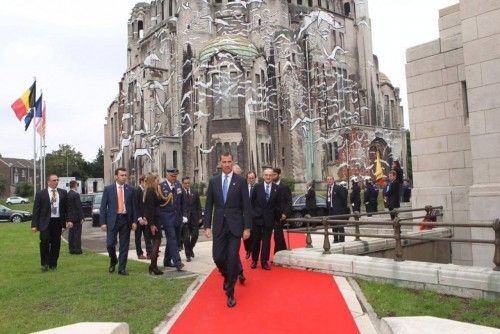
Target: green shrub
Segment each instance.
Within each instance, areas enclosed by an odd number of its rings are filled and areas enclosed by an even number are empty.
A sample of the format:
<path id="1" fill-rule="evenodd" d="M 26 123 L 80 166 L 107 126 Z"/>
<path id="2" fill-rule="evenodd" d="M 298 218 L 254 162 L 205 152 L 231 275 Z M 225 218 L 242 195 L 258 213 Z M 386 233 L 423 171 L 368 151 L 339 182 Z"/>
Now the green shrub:
<path id="1" fill-rule="evenodd" d="M 296 182 L 294 178 L 288 177 L 282 177 L 280 178 L 281 182 L 285 183 L 290 189 L 292 193 L 295 191 L 295 184 Z"/>
<path id="2" fill-rule="evenodd" d="M 29 183 L 31 182 L 23 181 L 21 181 L 16 184 L 16 195 L 24 197 L 27 197 L 33 194 L 33 184 Z"/>
<path id="3" fill-rule="evenodd" d="M 202 196 L 204 195 L 204 191 L 206 187 L 206 183 L 202 182 L 195 182 L 194 184 L 193 182 L 192 188 L 198 192 L 200 196 Z"/>

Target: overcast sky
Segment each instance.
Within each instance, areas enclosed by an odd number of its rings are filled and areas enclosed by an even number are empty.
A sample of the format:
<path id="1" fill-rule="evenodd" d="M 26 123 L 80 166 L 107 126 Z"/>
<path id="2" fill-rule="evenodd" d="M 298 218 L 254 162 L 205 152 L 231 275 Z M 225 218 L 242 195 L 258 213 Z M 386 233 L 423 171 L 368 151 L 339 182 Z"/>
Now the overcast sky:
<path id="1" fill-rule="evenodd" d="M 103 126 L 107 108 L 118 93 L 118 83 L 126 67 L 127 20 L 136 0 L 90 0 L 84 1 L 42 0 L 25 0 L 1 1 L 0 21 L 0 75 L 0 154 L 5 157 L 33 158 L 33 135 L 31 128 L 24 132 L 24 123 L 17 120 L 10 106 L 31 84 L 35 75 L 37 79 L 37 89 L 43 91 L 47 106 L 47 152 L 57 149 L 60 144 L 70 144 L 83 154 L 85 159 L 93 161 L 99 147 L 103 145 Z M 372 26 L 374 53 L 379 56 L 380 70 L 388 75 L 394 85 L 400 87 L 406 113 L 405 49 L 438 38 L 438 9 L 458 2 L 458 0 L 368 0 Z"/>

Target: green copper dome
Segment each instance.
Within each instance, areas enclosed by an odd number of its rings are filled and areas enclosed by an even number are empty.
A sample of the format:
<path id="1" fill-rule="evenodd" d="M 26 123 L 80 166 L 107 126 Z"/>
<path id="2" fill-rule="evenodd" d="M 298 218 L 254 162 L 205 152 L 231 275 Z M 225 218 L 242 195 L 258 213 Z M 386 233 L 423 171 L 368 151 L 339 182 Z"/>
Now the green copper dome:
<path id="1" fill-rule="evenodd" d="M 208 61 L 211 57 L 220 52 L 227 52 L 239 58 L 244 61 L 253 61 L 259 53 L 256 47 L 251 41 L 244 37 L 237 35 L 224 35 L 215 38 L 211 40 L 201 49 L 199 58 L 201 62 Z"/>

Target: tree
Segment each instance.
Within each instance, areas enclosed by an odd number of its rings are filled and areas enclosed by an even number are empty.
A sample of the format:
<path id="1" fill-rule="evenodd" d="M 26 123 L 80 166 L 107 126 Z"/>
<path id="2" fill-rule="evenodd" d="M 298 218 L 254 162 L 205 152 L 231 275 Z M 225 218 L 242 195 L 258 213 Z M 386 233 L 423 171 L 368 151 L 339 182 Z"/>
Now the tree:
<path id="1" fill-rule="evenodd" d="M 59 176 L 71 176 L 83 180 L 87 178 L 86 171 L 86 163 L 81 152 L 75 150 L 72 146 L 65 144 L 60 144 L 59 149 L 47 154 L 46 159 L 46 169 L 48 174 L 53 173 Z"/>
<path id="2" fill-rule="evenodd" d="M 28 197 L 32 195 L 33 193 L 33 184 L 29 182 L 25 181 L 21 181 L 16 184 L 16 195 L 24 197 Z"/>

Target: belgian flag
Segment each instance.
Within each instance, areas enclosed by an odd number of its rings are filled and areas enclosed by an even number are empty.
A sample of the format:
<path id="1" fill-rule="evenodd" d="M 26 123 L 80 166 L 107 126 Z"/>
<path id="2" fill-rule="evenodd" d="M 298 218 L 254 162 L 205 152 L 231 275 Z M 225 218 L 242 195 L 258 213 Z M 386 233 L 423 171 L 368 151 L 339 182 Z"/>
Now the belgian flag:
<path id="1" fill-rule="evenodd" d="M 16 100 L 11 106 L 15 114 L 20 122 L 28 113 L 31 108 L 35 107 L 36 93 L 36 81 L 34 81 L 30 88 L 23 93 L 21 97 Z"/>

